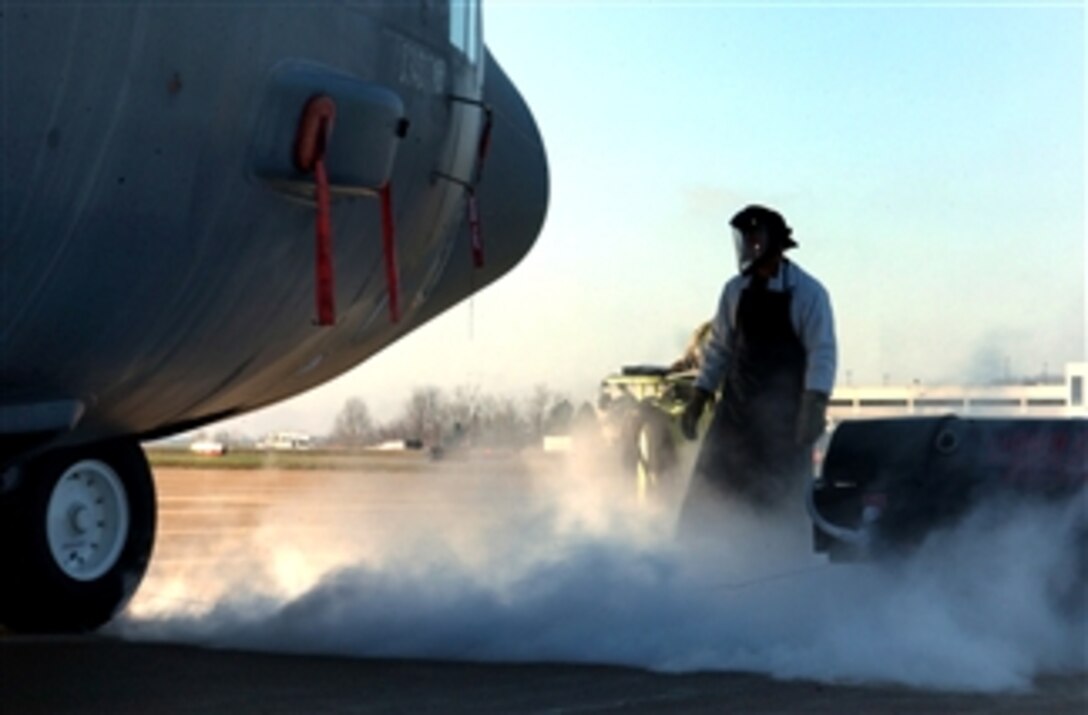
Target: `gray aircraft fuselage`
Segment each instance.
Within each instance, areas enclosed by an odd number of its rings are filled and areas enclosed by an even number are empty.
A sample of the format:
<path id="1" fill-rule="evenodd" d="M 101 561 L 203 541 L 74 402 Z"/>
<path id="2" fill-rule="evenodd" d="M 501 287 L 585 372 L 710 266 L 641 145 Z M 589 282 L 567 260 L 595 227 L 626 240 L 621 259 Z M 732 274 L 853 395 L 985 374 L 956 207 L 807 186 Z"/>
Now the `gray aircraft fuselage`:
<path id="1" fill-rule="evenodd" d="M 528 252 L 541 228 L 547 204 L 547 169 L 540 135 L 520 95 L 482 44 L 478 3 L 402 2 L 129 2 L 3 4 L 2 232 L 0 250 L 0 466 L 34 452 L 128 435 L 140 438 L 162 436 L 258 408 L 306 390 L 349 369 L 508 271 Z M 337 108 L 327 146 L 336 312 L 333 326 L 315 325 L 315 176 L 294 164 L 294 148 L 307 99 L 327 95 Z M 379 194 L 384 185 L 391 196 L 402 317 L 395 323 L 390 316 Z M 470 191 L 482 167 L 478 198 L 484 250 L 483 267 L 474 267 L 466 214 Z M 490 150 L 481 168 L 478 148 L 487 118 L 482 103 L 495 112 Z"/>
<path id="2" fill-rule="evenodd" d="M 240 414 L 299 393 L 350 368 L 505 273 L 528 252 L 542 227 L 548 195 L 547 167 L 539 132 L 520 95 L 483 46 L 477 0 L 397 2 L 267 2 L 152 0 L 64 2 L 0 3 L 0 132 L 3 142 L 0 212 L 0 625 L 15 631 L 83 631 L 108 623 L 134 593 L 151 560 L 157 522 L 154 476 L 138 442 Z"/>

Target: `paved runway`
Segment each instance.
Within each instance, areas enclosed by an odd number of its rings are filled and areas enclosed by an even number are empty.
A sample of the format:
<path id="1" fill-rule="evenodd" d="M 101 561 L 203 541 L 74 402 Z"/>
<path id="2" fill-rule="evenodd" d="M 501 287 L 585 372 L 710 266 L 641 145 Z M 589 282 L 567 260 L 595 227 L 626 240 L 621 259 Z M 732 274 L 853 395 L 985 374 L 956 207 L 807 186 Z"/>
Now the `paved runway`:
<path id="1" fill-rule="evenodd" d="M 82 713 L 122 714 L 219 713 L 600 713 L 962 713 L 1085 714 L 1088 702 L 1083 678 L 1044 679 L 1033 693 L 990 695 L 932 693 L 896 687 L 831 686 L 808 682 L 784 682 L 757 675 L 729 673 L 663 675 L 622 668 L 557 665 L 500 665 L 290 656 L 216 651 L 169 645 L 140 645 L 99 638 L 59 639 L 0 639 L 0 711 L 14 715 Z"/>
<path id="2" fill-rule="evenodd" d="M 405 464 L 376 473 L 186 470 L 156 469 L 160 501 L 160 535 L 150 572 L 127 617 L 129 625 L 104 635 L 72 638 L 0 637 L 0 713 L 355 713 L 485 712 L 489 713 L 664 712 L 837 713 L 841 712 L 1088 713 L 1088 680 L 1084 674 L 1041 677 L 1024 693 L 956 693 L 898 686 L 829 684 L 737 672 L 654 673 L 644 669 L 568 664 L 487 664 L 406 658 L 344 657 L 247 652 L 200 629 L 212 608 L 243 585 L 289 599 L 310 589 L 324 574 L 360 559 L 374 565 L 422 531 L 432 532 L 464 561 L 499 547 L 487 540 L 529 530 L 539 505 L 578 491 L 579 499 L 563 505 L 564 513 L 592 531 L 598 510 L 626 508 L 610 490 L 571 489 L 570 473 L 537 468 L 513 469 L 507 460 L 466 465 L 453 460 L 441 465 Z M 185 644 L 218 643 L 216 649 Z M 147 629 L 160 621 L 166 630 Z"/>

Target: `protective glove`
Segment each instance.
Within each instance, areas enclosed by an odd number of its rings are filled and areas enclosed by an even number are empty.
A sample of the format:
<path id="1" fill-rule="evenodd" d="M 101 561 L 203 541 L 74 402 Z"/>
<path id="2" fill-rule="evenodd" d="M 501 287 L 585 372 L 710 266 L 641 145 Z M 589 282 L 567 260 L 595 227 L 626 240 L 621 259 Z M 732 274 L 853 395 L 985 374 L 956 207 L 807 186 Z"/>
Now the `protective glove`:
<path id="1" fill-rule="evenodd" d="M 807 389 L 802 395 L 801 402 L 795 429 L 795 442 L 799 445 L 810 445 L 825 432 L 826 426 L 826 413 L 829 397 L 826 393 Z"/>
<path id="2" fill-rule="evenodd" d="M 681 430 L 684 436 L 689 440 L 695 440 L 697 437 L 697 426 L 699 421 L 702 416 L 706 406 L 712 394 L 700 388 L 696 388 L 693 395 L 686 405 L 681 417 Z"/>

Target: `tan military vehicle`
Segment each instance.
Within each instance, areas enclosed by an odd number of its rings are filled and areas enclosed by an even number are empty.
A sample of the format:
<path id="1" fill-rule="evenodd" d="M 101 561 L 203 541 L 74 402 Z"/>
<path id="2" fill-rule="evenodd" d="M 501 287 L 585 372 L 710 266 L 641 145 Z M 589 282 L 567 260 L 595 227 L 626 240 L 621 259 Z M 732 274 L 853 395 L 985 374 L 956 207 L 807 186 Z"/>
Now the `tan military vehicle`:
<path id="1" fill-rule="evenodd" d="M 674 370 L 669 367 L 651 366 L 628 366 L 601 381 L 597 405 L 602 437 L 631 481 L 639 500 L 661 499 L 670 500 L 682 497 L 700 442 L 685 439 L 680 428 L 680 417 L 695 388 L 696 370 Z M 700 440 L 707 427 L 713 410 L 711 406 L 704 414 L 698 429 Z"/>

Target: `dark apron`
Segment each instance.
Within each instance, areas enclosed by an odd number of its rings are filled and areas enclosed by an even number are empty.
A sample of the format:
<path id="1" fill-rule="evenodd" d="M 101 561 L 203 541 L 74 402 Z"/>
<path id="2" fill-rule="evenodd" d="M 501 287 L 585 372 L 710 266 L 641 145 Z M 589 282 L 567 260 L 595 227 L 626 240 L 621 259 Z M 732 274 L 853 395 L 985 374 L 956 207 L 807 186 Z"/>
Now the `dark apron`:
<path id="1" fill-rule="evenodd" d="M 700 451 L 683 509 L 682 520 L 687 521 L 690 512 L 700 511 L 717 497 L 743 501 L 758 507 L 769 508 L 780 504 L 803 485 L 803 477 L 811 471 L 811 450 L 809 446 L 795 444 L 795 430 L 804 384 L 806 354 L 803 344 L 794 331 L 790 315 L 792 292 L 772 292 L 766 288 L 766 281 L 755 278 L 741 294 L 732 339 L 731 359 L 720 400 Z"/>

